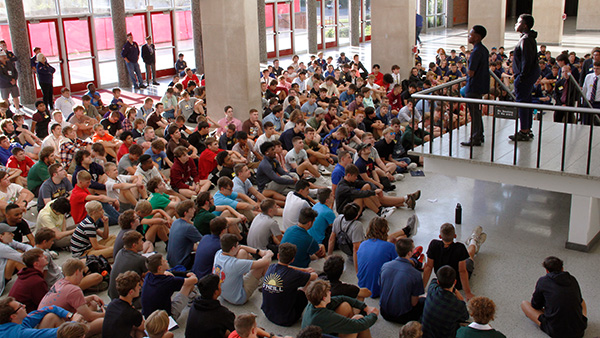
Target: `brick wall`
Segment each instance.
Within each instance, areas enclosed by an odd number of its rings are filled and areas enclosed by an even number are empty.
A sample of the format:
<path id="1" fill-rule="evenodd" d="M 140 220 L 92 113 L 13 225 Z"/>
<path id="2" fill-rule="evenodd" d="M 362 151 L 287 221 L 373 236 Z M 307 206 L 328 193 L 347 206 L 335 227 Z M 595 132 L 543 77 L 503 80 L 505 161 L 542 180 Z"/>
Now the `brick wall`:
<path id="1" fill-rule="evenodd" d="M 467 24 L 468 22 L 468 0 L 454 0 L 453 16 L 453 25 Z"/>

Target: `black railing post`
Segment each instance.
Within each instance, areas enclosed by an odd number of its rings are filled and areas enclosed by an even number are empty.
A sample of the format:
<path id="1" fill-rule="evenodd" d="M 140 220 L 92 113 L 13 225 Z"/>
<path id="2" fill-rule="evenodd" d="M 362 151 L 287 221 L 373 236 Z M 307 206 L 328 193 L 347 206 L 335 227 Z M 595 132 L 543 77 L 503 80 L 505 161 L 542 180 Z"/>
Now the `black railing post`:
<path id="1" fill-rule="evenodd" d="M 542 126 L 543 116 L 543 112 L 544 111 L 540 110 L 538 112 L 539 120 L 538 118 L 539 123 L 538 140 L 538 148 L 537 161 L 536 168 L 539 169 L 540 167 L 541 154 L 542 140 Z"/>

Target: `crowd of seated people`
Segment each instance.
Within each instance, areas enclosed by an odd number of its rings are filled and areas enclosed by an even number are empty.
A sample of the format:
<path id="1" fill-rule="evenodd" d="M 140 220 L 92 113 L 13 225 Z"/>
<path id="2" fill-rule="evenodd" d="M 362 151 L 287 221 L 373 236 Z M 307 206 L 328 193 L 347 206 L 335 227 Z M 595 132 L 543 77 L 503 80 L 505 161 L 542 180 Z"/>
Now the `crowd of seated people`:
<path id="1" fill-rule="evenodd" d="M 264 316 L 277 326 L 302 325 L 297 337 L 368 337 L 380 314 L 387 321 L 403 324 L 400 337 L 505 337 L 490 326 L 496 312 L 493 300 L 478 295 L 469 282 L 476 256 L 488 236 L 478 226 L 464 243 L 457 240 L 454 225 L 445 223 L 426 249 L 414 246 L 415 216 L 399 231 L 391 232 L 387 219 L 400 208 L 415 210 L 422 191 L 407 192 L 400 182 L 406 173 L 423 165 L 423 160 L 407 151 L 469 121 L 463 106 L 434 106 L 432 118 L 429 102 L 412 100 L 414 92 L 462 77 L 469 54 L 464 48 L 447 56 L 441 48 L 426 72 L 418 56 L 408 79 L 401 79 L 398 65 L 385 74 L 375 63 L 370 74 L 355 54 L 352 61 L 343 55 L 336 62 L 320 53 L 305 64 L 296 56 L 285 71 L 276 60 L 260 73 L 263 106 L 249 111 L 247 120 L 236 119 L 235 107 L 225 106 L 223 116 L 216 122 L 206 114 L 204 85 L 180 57 L 179 71 L 159 101 L 149 97 L 138 108 L 124 103 L 116 87 L 111 104 L 104 104 L 92 83 L 79 106 L 65 89 L 50 113 L 44 102 L 36 102 L 30 129 L 23 114 L 12 112 L 7 101 L 0 102 L 0 165 L 0 289 L 9 295 L 0 299 L 0 332 L 4 336 L 90 336 L 173 337 L 168 330 L 169 316 L 185 330 L 185 337 L 274 337 L 256 325 L 255 314 L 233 314 L 235 306 L 245 304 L 253 297 L 261 297 Z M 547 274 L 539 280 L 531 302 L 522 302 L 523 312 L 550 336 L 582 336 L 587 324 L 587 309 L 575 278 L 563 270 L 562 260 L 551 256 L 543 262 Z M 489 56 L 500 79 L 510 88 L 510 59 L 500 47 Z M 348 284 L 341 280 L 345 258 L 352 260 L 359 285 Z M 37 202 L 38 216 L 35 229 L 22 215 Z M 545 95 L 557 85 L 545 78 L 539 81 Z M 61 267 L 55 262 L 58 254 L 73 255 Z M 314 260 L 324 261 L 323 274 L 310 267 Z M 366 305 L 364 298 L 379 298 L 379 308 Z M 460 95 L 460 85 L 447 89 L 447 95 Z M 540 55 L 540 63 L 554 63 L 547 53 Z M 110 303 L 96 295 L 107 289 Z M 576 63 L 570 56 L 565 62 L 560 55 L 555 62 Z M 112 264 L 112 272 L 98 268 L 103 264 Z"/>

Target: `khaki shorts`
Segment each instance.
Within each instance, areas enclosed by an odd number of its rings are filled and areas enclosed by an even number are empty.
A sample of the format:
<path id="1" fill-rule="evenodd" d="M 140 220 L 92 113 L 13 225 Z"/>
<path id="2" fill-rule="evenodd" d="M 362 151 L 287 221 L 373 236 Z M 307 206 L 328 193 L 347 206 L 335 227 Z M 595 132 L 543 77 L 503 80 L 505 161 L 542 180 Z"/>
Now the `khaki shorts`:
<path id="1" fill-rule="evenodd" d="M 250 272 L 245 275 L 244 276 L 243 283 L 243 287 L 246 294 L 246 300 L 248 300 L 256 290 L 258 287 L 260 283 L 260 279 L 258 279 Z"/>

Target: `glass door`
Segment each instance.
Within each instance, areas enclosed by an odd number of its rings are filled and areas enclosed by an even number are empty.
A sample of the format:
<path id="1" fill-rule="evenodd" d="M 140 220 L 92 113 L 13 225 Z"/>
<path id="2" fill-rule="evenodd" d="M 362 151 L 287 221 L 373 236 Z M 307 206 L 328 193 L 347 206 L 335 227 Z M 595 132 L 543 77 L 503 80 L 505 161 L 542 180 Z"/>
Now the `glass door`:
<path id="1" fill-rule="evenodd" d="M 306 0 L 294 0 L 294 38 L 294 51 L 296 54 L 301 53 L 308 53 L 308 33 L 307 10 L 307 5 Z"/>
<path id="2" fill-rule="evenodd" d="M 361 28 L 360 42 L 371 41 L 371 0 L 361 0 L 360 19 Z"/>
<path id="3" fill-rule="evenodd" d="M 173 23 L 171 12 L 160 12 L 158 13 L 151 13 L 150 18 L 151 18 L 152 42 L 154 43 L 156 51 L 155 52 L 157 77 L 165 76 L 174 74 L 175 53 Z M 145 66 L 142 61 L 139 65 L 145 73 Z M 145 42 L 140 43 L 140 48 Z"/>
<path id="4" fill-rule="evenodd" d="M 321 39 L 319 40 L 318 49 L 330 48 L 338 46 L 338 13 L 339 5 L 338 0 L 321 0 L 320 3 L 320 16 L 318 16 L 318 23 L 320 30 Z M 323 41 L 325 42 L 325 46 L 323 46 Z"/>
<path id="5" fill-rule="evenodd" d="M 431 29 L 442 28 L 446 27 L 446 0 L 427 0 L 427 12 L 426 19 L 427 29 Z"/>
<path id="6" fill-rule="evenodd" d="M 100 86 L 107 87 L 118 83 L 118 77 L 115 52 L 115 45 L 113 32 L 112 19 L 110 16 L 94 18 L 95 37 L 97 53 L 97 60 L 99 68 L 97 79 L 100 83 Z M 119 52 L 121 48 L 119 45 Z"/>
<path id="7" fill-rule="evenodd" d="M 339 43 L 341 45 L 350 45 L 350 0 L 338 0 L 338 17 L 339 17 L 338 21 Z"/>
<path id="8" fill-rule="evenodd" d="M 275 23 L 276 16 L 275 3 L 266 3 L 265 6 L 266 35 L 267 47 L 267 58 L 273 58 L 277 56 L 276 48 L 277 44 L 276 40 L 277 31 Z"/>
<path id="9" fill-rule="evenodd" d="M 267 57 L 272 58 L 292 54 L 294 50 L 294 2 L 291 0 L 287 1 L 277 1 L 265 4 L 266 37 L 267 43 Z"/>
<path id="10" fill-rule="evenodd" d="M 70 88 L 72 92 L 85 90 L 87 83 L 93 82 L 97 87 L 95 62 L 96 56 L 93 54 L 91 28 L 91 23 L 88 16 L 83 18 L 63 19 L 63 25 L 66 49 L 67 54 L 66 58 L 69 77 Z"/>
<path id="11" fill-rule="evenodd" d="M 49 64 L 55 68 L 55 72 L 53 77 L 54 95 L 59 94 L 65 82 L 63 78 L 64 71 L 63 73 L 62 67 L 63 59 L 60 52 L 58 28 L 58 23 L 56 19 L 47 19 L 49 20 L 31 21 L 28 22 L 28 31 L 31 48 L 39 47 L 41 48 L 41 52 L 47 59 Z M 37 80 L 35 82 L 37 95 L 41 97 L 42 93 Z"/>

